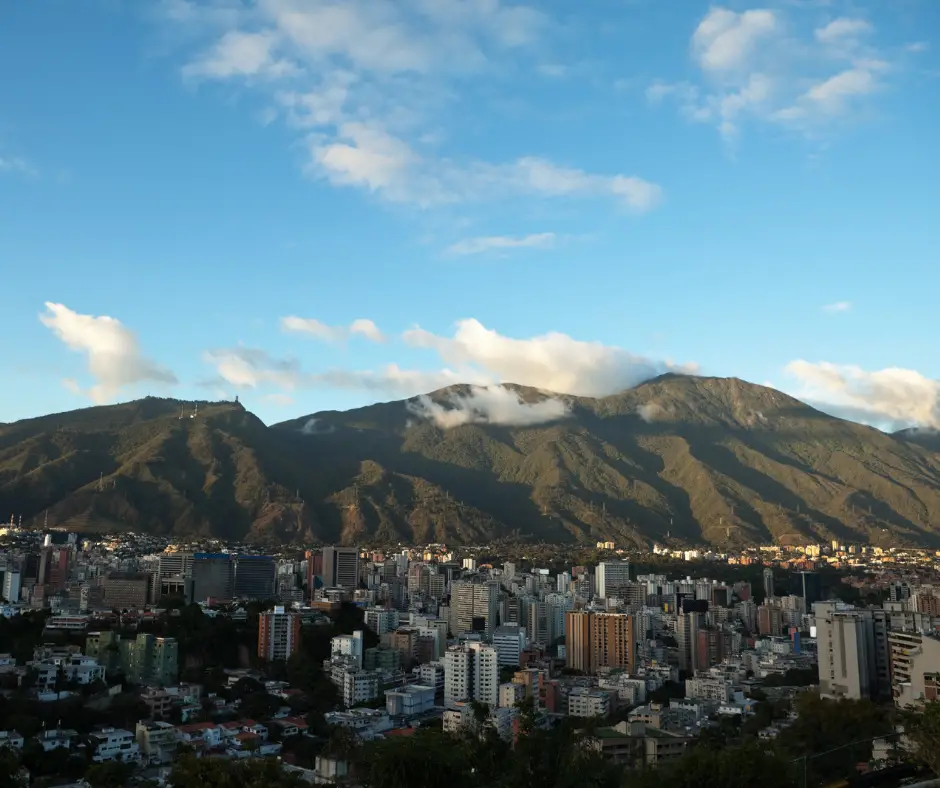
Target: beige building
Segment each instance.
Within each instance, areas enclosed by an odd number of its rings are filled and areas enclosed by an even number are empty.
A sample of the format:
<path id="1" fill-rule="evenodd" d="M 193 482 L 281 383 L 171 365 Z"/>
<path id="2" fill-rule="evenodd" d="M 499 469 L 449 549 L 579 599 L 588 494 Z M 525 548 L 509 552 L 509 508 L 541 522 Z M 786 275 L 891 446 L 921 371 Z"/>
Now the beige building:
<path id="1" fill-rule="evenodd" d="M 623 669 L 632 674 L 635 667 L 636 639 L 634 618 L 628 614 L 573 611 L 565 615 L 566 649 L 566 666 L 587 673 L 595 673 L 599 668 L 606 667 Z"/>
<path id="2" fill-rule="evenodd" d="M 888 636 L 892 661 L 892 694 L 897 708 L 920 707 L 926 702 L 938 699 L 938 683 L 940 683 L 940 640 L 936 635 L 905 632 L 890 632 Z"/>

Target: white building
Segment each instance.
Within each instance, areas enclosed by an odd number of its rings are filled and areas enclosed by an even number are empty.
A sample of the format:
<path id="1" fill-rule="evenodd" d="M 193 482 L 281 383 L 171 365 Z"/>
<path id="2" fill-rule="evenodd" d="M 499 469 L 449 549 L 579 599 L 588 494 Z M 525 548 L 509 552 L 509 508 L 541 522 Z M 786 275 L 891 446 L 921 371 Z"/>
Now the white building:
<path id="1" fill-rule="evenodd" d="M 434 687 L 419 685 L 407 685 L 407 686 L 385 692 L 386 708 L 389 716 L 417 716 L 431 710 L 435 707 L 435 691 Z"/>
<path id="2" fill-rule="evenodd" d="M 874 628 L 870 611 L 854 609 L 840 602 L 826 601 L 813 604 L 814 624 L 816 633 L 819 670 L 819 692 L 822 697 L 859 699 L 871 697 L 877 685 Z"/>
<path id="3" fill-rule="evenodd" d="M 373 700 L 379 696 L 379 678 L 377 673 L 369 671 L 346 668 L 341 671 L 339 683 L 334 680 L 342 695 L 344 705 L 348 708 L 364 702 Z"/>
<path id="4" fill-rule="evenodd" d="M 473 700 L 488 704 L 492 708 L 498 707 L 499 697 L 499 671 L 498 654 L 495 648 L 477 642 L 449 648 L 443 659 L 445 672 L 444 689 L 445 705 L 450 706 L 456 703 Z"/>
<path id="5" fill-rule="evenodd" d="M 397 610 L 392 609 L 370 608 L 365 611 L 365 624 L 373 631 L 380 636 L 399 628 L 399 614 Z"/>
<path id="6" fill-rule="evenodd" d="M 526 629 L 516 624 L 508 624 L 496 628 L 493 637 L 493 646 L 498 654 L 498 665 L 503 666 L 519 666 L 521 658 L 521 653 L 527 646 Z"/>
<path id="7" fill-rule="evenodd" d="M 568 700 L 568 712 L 569 716 L 588 718 L 606 716 L 610 713 L 610 694 L 606 692 L 583 687 L 576 687 L 570 692 Z"/>
<path id="8" fill-rule="evenodd" d="M 107 727 L 89 735 L 89 741 L 92 748 L 92 758 L 93 762 L 118 761 L 126 762 L 139 759 L 140 749 L 134 734 L 129 730 Z"/>
<path id="9" fill-rule="evenodd" d="M 347 662 L 357 668 L 361 669 L 363 665 L 363 634 L 361 630 L 357 630 L 351 635 L 342 635 L 331 638 L 331 653 L 332 657 L 347 657 Z"/>
<path id="10" fill-rule="evenodd" d="M 504 708 L 508 708 L 516 706 L 525 698 L 526 688 L 524 684 L 513 682 L 499 684 L 499 707 Z"/>

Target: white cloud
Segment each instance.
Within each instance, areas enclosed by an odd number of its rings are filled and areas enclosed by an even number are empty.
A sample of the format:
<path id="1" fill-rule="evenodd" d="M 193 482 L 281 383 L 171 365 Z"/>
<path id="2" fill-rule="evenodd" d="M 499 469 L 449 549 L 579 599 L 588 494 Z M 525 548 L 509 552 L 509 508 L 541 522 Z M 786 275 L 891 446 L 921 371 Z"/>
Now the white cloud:
<path id="1" fill-rule="evenodd" d="M 753 52 L 762 40 L 779 29 L 778 21 L 773 11 L 764 9 L 749 10 L 739 14 L 725 8 L 712 8 L 699 24 L 692 37 L 692 54 L 702 68 L 709 71 L 726 71 L 746 66 Z"/>
<path id="2" fill-rule="evenodd" d="M 867 371 L 854 365 L 838 365 L 826 362 L 812 363 L 801 359 L 787 364 L 786 371 L 802 385 L 797 395 L 834 414 L 893 430 L 911 426 L 940 428 L 940 381 L 930 379 L 913 370 L 891 368 L 875 371 Z"/>
<path id="3" fill-rule="evenodd" d="M 65 385 L 74 392 L 81 392 L 100 404 L 111 402 L 123 388 L 145 382 L 176 384 L 177 378 L 171 371 L 157 364 L 142 354 L 136 335 L 115 318 L 80 314 L 59 303 L 45 302 L 46 312 L 39 315 L 39 320 L 72 350 L 86 355 L 89 372 L 96 384 L 84 392 L 74 380 L 65 381 Z"/>
<path id="4" fill-rule="evenodd" d="M 543 249 L 552 247 L 557 239 L 554 233 L 547 232 L 518 237 L 506 236 L 488 236 L 463 239 L 451 245 L 444 250 L 446 254 L 463 256 L 481 254 L 494 251 L 523 248 L 534 248 Z"/>
<path id="5" fill-rule="evenodd" d="M 641 419 L 648 423 L 652 423 L 657 415 L 661 412 L 662 408 L 658 403 L 652 402 L 642 403 L 637 409 L 637 412 Z"/>
<path id="6" fill-rule="evenodd" d="M 407 404 L 409 411 L 420 418 L 430 421 L 442 429 L 449 429 L 468 424 L 488 424 L 506 426 L 529 426 L 556 421 L 564 418 L 569 412 L 567 404 L 556 397 L 545 397 L 534 402 L 524 402 L 517 392 L 502 386 L 472 386 L 468 393 L 449 392 L 442 404 L 423 394 Z"/>
<path id="7" fill-rule="evenodd" d="M 841 313 L 850 311 L 852 307 L 851 302 L 845 301 L 840 301 L 828 304 L 823 307 L 824 311 L 832 313 Z"/>
<path id="8" fill-rule="evenodd" d="M 507 337 L 487 328 L 474 318 L 458 321 L 453 337 L 440 336 L 419 328 L 406 331 L 402 337 L 409 345 L 434 351 L 447 366 L 461 371 L 470 370 L 488 377 L 491 382 L 520 384 L 558 393 L 591 396 L 603 396 L 632 387 L 646 380 L 670 371 L 695 373 L 695 365 L 679 365 L 638 356 L 618 347 L 577 340 L 561 333 L 553 332 L 525 339 Z"/>
<path id="9" fill-rule="evenodd" d="M 209 350 L 204 355 L 204 360 L 214 366 L 220 378 L 237 389 L 253 389 L 268 385 L 288 390 L 293 390 L 305 384 L 305 378 L 296 359 L 276 359 L 262 349 L 240 346 L 233 348 Z"/>
<path id="10" fill-rule="evenodd" d="M 657 80 L 647 87 L 646 96 L 651 105 L 670 100 L 676 103 L 684 117 L 693 122 L 713 124 L 728 141 L 736 138 L 743 122 L 749 118 L 766 123 L 780 124 L 811 136 L 836 122 L 853 116 L 861 99 L 884 87 L 884 76 L 891 67 L 868 41 L 876 31 L 867 20 L 839 17 L 810 32 L 788 22 L 780 11 L 755 10 L 738 13 L 722 8 L 711 8 L 692 36 L 692 56 L 700 71 L 700 83 Z"/>
<path id="11" fill-rule="evenodd" d="M 206 78 L 225 79 L 235 77 L 252 77 L 277 78 L 296 74 L 299 70 L 295 64 L 288 60 L 276 57 L 274 51 L 279 38 L 272 32 L 249 33 L 233 30 L 224 34 L 207 53 L 183 67 L 183 75 L 190 78 Z"/>
<path id="12" fill-rule="evenodd" d="M 909 53 L 921 53 L 929 50 L 930 46 L 928 41 L 918 41 L 909 43 L 904 46 L 905 51 Z"/>
<path id="13" fill-rule="evenodd" d="M 833 20 L 823 27 L 817 28 L 814 32 L 815 38 L 822 43 L 829 44 L 843 43 L 848 40 L 854 40 L 873 31 L 872 25 L 864 19 L 841 17 Z"/>
<path id="14" fill-rule="evenodd" d="M 329 326 L 314 318 L 302 318 L 294 316 L 289 316 L 281 319 L 281 326 L 283 330 L 294 333 L 304 333 L 328 342 L 343 342 L 354 336 L 361 336 L 374 342 L 380 343 L 385 341 L 385 337 L 377 326 L 372 320 L 361 318 L 353 321 L 347 326 Z"/>
<path id="15" fill-rule="evenodd" d="M 409 144 L 379 128 L 363 123 L 349 123 L 340 126 L 337 138 L 327 143 L 315 135 L 311 139 L 312 172 L 321 175 L 334 184 L 363 187 L 392 202 L 411 203 L 426 207 L 447 203 L 496 200 L 522 195 L 544 198 L 604 198 L 613 200 L 632 212 L 641 213 L 654 208 L 662 198 L 662 187 L 635 176 L 594 174 L 575 168 L 561 166 L 537 157 L 524 157 L 503 165 L 474 160 L 460 164 L 434 156 L 420 155 Z"/>
<path id="16" fill-rule="evenodd" d="M 217 29 L 214 39 L 185 67 L 184 74 L 209 79 L 238 79 L 262 89 L 271 103 L 262 114 L 268 124 L 277 117 L 303 135 L 307 173 L 337 186 L 361 188 L 391 202 L 426 206 L 527 196 L 541 198 L 593 197 L 610 199 L 637 213 L 650 209 L 661 199 L 661 187 L 628 173 L 590 173 L 527 155 L 500 164 L 441 154 L 437 140 L 443 103 L 453 101 L 452 79 L 473 72 L 481 78 L 498 74 L 497 62 L 510 51 L 533 53 L 551 26 L 542 13 L 528 6 L 496 0 L 408 0 L 400 3 L 365 0 L 268 0 L 254 5 L 246 4 L 232 20 L 238 5 L 226 4 L 226 14 L 200 23 L 198 7 L 175 0 L 165 15 L 175 25 L 190 30 Z"/>

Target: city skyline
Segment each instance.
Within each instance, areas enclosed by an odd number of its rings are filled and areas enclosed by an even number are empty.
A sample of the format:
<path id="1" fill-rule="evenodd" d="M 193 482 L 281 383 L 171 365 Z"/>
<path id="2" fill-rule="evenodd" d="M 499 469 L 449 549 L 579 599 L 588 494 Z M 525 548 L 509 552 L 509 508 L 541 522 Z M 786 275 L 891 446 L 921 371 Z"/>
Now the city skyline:
<path id="1" fill-rule="evenodd" d="M 153 394 L 188 399 L 239 398 L 268 423 L 311 412 L 414 396 L 451 383 L 520 383 L 563 393 L 602 395 L 668 370 L 734 377 L 774 386 L 835 414 L 887 428 L 940 425 L 940 367 L 930 343 L 939 325 L 928 284 L 938 239 L 929 206 L 940 163 L 934 144 L 940 9 L 929 3 L 772 2 L 670 6 L 639 1 L 572 15 L 562 3 L 438 2 L 194 2 L 171 0 L 146 7 L 95 0 L 59 8 L 51 26 L 41 3 L 11 5 L 0 30 L 0 68 L 11 74 L 0 119 L 0 259 L 4 259 L 4 331 L 2 421 Z"/>

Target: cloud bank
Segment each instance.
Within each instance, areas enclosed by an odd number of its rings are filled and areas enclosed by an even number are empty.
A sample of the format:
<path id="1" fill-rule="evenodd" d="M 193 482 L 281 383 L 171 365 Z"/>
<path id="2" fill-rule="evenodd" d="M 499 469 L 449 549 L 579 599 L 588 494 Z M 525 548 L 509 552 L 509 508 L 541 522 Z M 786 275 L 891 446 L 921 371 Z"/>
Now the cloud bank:
<path id="1" fill-rule="evenodd" d="M 172 385 L 178 382 L 173 372 L 151 360 L 143 354 L 135 334 L 114 317 L 79 314 L 61 303 L 45 302 L 46 311 L 39 315 L 39 320 L 48 328 L 69 348 L 86 356 L 88 372 L 97 382 L 85 391 L 73 380 L 65 381 L 65 385 L 74 392 L 87 396 L 97 404 L 110 403 L 124 388 L 146 382 Z"/>
<path id="2" fill-rule="evenodd" d="M 577 340 L 563 333 L 552 332 L 525 339 L 507 337 L 473 319 L 457 321 L 453 337 L 439 336 L 420 328 L 411 329 L 403 334 L 404 341 L 411 346 L 431 350 L 447 365 L 457 370 L 471 369 L 489 375 L 494 382 L 512 382 L 558 393 L 586 396 L 604 396 L 635 386 L 644 381 L 668 372 L 695 374 L 698 370 L 695 364 L 678 365 L 668 361 L 658 361 L 634 354 L 615 346 Z"/>
<path id="3" fill-rule="evenodd" d="M 445 404 L 436 402 L 426 395 L 421 395 L 407 404 L 408 411 L 418 417 L 432 422 L 441 429 L 449 429 L 469 424 L 488 424 L 504 426 L 531 426 L 561 420 L 568 414 L 568 405 L 558 398 L 550 397 L 531 403 L 526 402 L 513 390 L 499 385 L 471 387 L 468 394 L 450 393 Z"/>
<path id="4" fill-rule="evenodd" d="M 787 365 L 786 372 L 800 382 L 800 388 L 796 395 L 837 416 L 867 423 L 892 431 L 914 426 L 940 429 L 940 381 L 930 379 L 913 370 L 891 368 L 875 371 L 867 371 L 857 366 L 797 360 Z"/>

